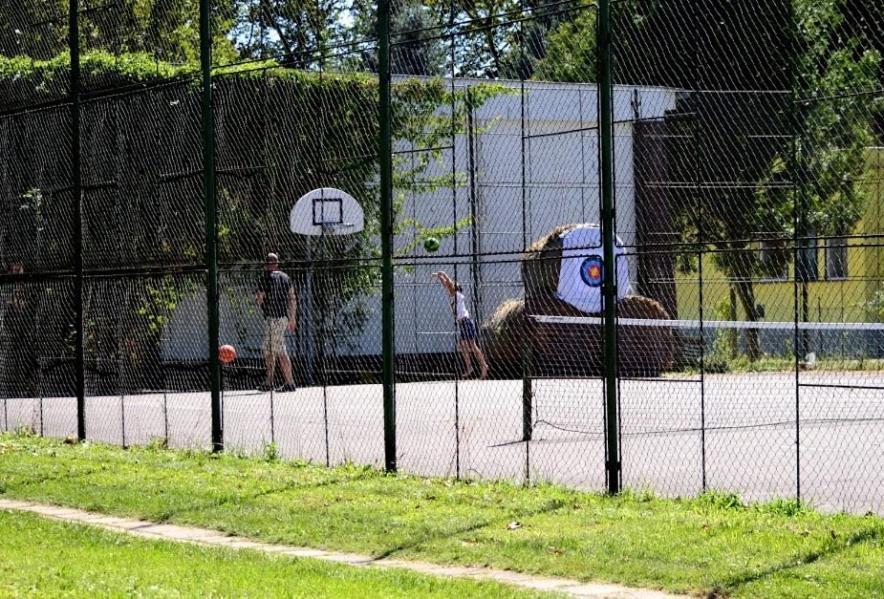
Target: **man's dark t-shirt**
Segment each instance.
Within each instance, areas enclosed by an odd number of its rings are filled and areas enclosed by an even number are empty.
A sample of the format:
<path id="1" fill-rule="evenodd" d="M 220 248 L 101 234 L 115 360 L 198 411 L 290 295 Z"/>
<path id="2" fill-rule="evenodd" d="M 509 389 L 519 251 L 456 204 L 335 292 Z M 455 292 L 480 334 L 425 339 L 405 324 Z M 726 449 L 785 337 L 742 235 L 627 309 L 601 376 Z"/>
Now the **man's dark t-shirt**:
<path id="1" fill-rule="evenodd" d="M 258 290 L 265 292 L 265 298 L 262 306 L 262 310 L 265 318 L 285 318 L 288 314 L 288 299 L 291 288 L 291 282 L 289 276 L 280 271 L 273 271 L 271 272 L 266 272 L 261 283 Z"/>

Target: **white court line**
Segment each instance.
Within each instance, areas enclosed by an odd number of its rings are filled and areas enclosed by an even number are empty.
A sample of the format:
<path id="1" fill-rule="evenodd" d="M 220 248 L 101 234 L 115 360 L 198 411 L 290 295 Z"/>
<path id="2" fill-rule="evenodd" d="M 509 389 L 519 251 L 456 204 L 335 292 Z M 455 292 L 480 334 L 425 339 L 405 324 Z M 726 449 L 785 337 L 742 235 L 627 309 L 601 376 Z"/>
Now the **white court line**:
<path id="1" fill-rule="evenodd" d="M 697 329 L 701 328 L 708 329 L 755 329 L 778 330 L 795 330 L 796 322 L 776 321 L 746 321 L 698 320 L 617 318 L 617 325 L 636 326 L 659 326 L 663 327 Z M 797 322 L 797 330 L 865 330 L 884 331 L 884 323 L 870 323 L 848 322 L 844 323 L 826 322 Z M 604 321 L 602 317 L 583 316 L 530 315 L 529 317 L 540 323 L 557 324 L 601 325 Z"/>

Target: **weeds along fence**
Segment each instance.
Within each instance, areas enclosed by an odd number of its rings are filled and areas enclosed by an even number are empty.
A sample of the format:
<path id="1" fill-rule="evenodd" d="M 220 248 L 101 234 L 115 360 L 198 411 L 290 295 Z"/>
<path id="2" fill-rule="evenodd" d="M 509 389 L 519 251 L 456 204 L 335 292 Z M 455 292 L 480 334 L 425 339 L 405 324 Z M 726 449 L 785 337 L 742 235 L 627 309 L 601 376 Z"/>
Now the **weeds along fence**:
<path id="1" fill-rule="evenodd" d="M 884 512 L 884 251 L 883 9 L 861 0 L 657 0 L 295 3 L 257 0 L 22 1 L 0 7 L 0 378 L 2 431 L 25 427 L 44 434 L 138 445 L 160 438 L 172 445 L 280 454 L 330 464 L 352 461 L 424 474 L 554 482 L 596 490 L 647 487 L 671 496 L 725 488 L 751 499 L 794 498 L 829 509 Z M 298 302 L 283 343 L 298 389 L 263 390 L 267 323 L 256 301 L 269 251 L 278 254 Z M 290 213 L 297 199 L 317 188 L 336 188 L 354 197 L 365 213 L 365 230 L 348 235 L 303 236 L 291 232 Z M 238 358 L 222 365 L 216 348 L 233 344 Z M 461 289 L 452 297 L 435 274 L 441 270 Z M 277 364 L 273 387 L 287 382 Z"/>

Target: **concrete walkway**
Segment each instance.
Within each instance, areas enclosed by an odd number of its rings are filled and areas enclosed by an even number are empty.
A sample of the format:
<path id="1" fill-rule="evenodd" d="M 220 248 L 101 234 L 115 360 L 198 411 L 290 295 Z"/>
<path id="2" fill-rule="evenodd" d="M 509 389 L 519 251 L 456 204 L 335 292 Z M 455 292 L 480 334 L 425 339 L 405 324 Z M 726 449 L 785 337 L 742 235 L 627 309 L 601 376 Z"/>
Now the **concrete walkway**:
<path id="1" fill-rule="evenodd" d="M 588 583 L 559 578 L 539 577 L 507 571 L 476 567 L 444 566 L 421 562 L 390 559 L 376 559 L 369 556 L 265 543 L 226 534 L 215 530 L 150 522 L 87 512 L 76 509 L 0 498 L 0 509 L 28 512 L 63 521 L 90 525 L 113 531 L 151 539 L 184 542 L 235 549 L 247 549 L 291 557 L 317 559 L 360 567 L 398 568 L 432 576 L 453 577 L 492 581 L 532 590 L 555 592 L 575 597 L 582 597 L 622 599 L 657 599 L 672 598 L 677 596 L 657 591 L 630 588 L 617 585 Z"/>

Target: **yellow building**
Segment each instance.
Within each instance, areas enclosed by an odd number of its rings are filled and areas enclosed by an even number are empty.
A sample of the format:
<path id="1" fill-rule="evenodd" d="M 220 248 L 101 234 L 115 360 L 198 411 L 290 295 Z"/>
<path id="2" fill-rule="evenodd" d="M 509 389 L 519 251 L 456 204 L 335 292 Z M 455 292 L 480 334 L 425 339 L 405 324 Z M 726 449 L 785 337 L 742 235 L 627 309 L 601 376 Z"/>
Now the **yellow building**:
<path id="1" fill-rule="evenodd" d="M 849 237 L 838 239 L 820 239 L 806 259 L 813 273 L 806 292 L 807 320 L 822 322 L 880 322 L 880 311 L 873 308 L 876 294 L 884 288 L 884 148 L 870 148 L 867 153 L 867 164 L 863 184 L 867 193 L 864 214 Z M 746 319 L 745 311 L 737 300 L 734 314 L 730 286 L 725 276 L 716 267 L 713 254 L 706 254 L 702 265 L 693 272 L 676 274 L 676 297 L 678 318 L 715 320 Z M 778 264 L 770 260 L 771 249 L 759 243 L 757 249 L 761 263 L 769 265 L 764 276 L 757 277 L 753 284 L 756 304 L 760 307 L 764 321 L 794 322 L 796 294 L 799 307 L 805 303 L 800 284 L 794 282 L 794 259 Z M 776 336 L 764 333 L 763 350 L 768 353 L 788 353 L 791 341 L 789 334 Z M 834 343 L 831 334 L 828 343 Z M 824 335 L 816 334 L 821 341 Z"/>

